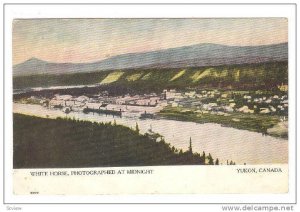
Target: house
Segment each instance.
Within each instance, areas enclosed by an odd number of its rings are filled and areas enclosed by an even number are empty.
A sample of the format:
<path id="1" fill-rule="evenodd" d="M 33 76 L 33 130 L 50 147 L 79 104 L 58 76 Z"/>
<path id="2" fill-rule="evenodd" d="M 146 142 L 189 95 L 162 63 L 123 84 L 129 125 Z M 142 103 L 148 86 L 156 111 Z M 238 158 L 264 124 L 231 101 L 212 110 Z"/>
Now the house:
<path id="1" fill-rule="evenodd" d="M 237 109 L 238 112 L 244 112 L 249 110 L 248 106 L 242 106 L 242 107 Z"/>
<path id="2" fill-rule="evenodd" d="M 209 103 L 208 105 L 212 107 L 214 107 L 218 106 L 217 103 Z"/>
<path id="3" fill-rule="evenodd" d="M 82 102 L 82 103 L 88 101 L 89 99 L 89 97 L 85 96 L 80 96 L 74 99 L 77 100 L 75 101 Z"/>
<path id="4" fill-rule="evenodd" d="M 236 104 L 237 103 L 231 103 L 230 102 L 229 107 L 234 108 Z"/>
<path id="5" fill-rule="evenodd" d="M 203 104 L 202 107 L 204 110 L 208 110 L 208 111 L 212 110 L 212 109 L 217 107 L 218 106 L 217 103 L 209 103 L 207 104 Z"/>
<path id="6" fill-rule="evenodd" d="M 56 94 L 54 98 L 52 99 L 61 100 L 67 101 L 72 100 L 72 96 L 70 95 L 62 95 Z"/>
<path id="7" fill-rule="evenodd" d="M 242 106 L 242 107 L 237 110 L 237 111 L 245 113 L 254 113 L 254 110 L 249 109 L 248 106 Z"/>
<path id="8" fill-rule="evenodd" d="M 287 99 L 287 95 L 283 95 L 281 98 L 282 100 Z"/>
<path id="9" fill-rule="evenodd" d="M 49 103 L 49 106 L 52 108 L 62 108 L 63 107 L 65 103 L 64 100 L 61 100 L 51 99 Z"/>
<path id="10" fill-rule="evenodd" d="M 229 112 L 233 112 L 234 111 L 232 107 L 228 106 L 225 106 L 223 107 L 224 111 Z"/>
<path id="11" fill-rule="evenodd" d="M 174 90 L 169 90 L 171 91 L 166 91 L 165 94 L 165 99 L 171 99 L 175 98 L 176 94 L 176 91 Z"/>
<path id="12" fill-rule="evenodd" d="M 263 114 L 267 114 L 271 112 L 269 108 L 260 108 L 260 113 Z"/>
<path id="13" fill-rule="evenodd" d="M 273 101 L 271 99 L 267 99 L 265 102 L 269 104 Z"/>
<path id="14" fill-rule="evenodd" d="M 269 107 L 272 112 L 276 112 L 276 108 L 272 107 L 274 106 L 269 106 Z"/>
<path id="15" fill-rule="evenodd" d="M 185 95 L 191 98 L 195 97 L 196 92 L 195 91 L 191 91 L 189 92 L 185 92 Z"/>
<path id="16" fill-rule="evenodd" d="M 136 99 L 136 104 L 139 105 L 146 106 L 144 105 L 149 105 L 150 104 L 150 100 L 148 99 L 138 99 L 137 101 Z"/>
<path id="17" fill-rule="evenodd" d="M 180 93 L 175 93 L 175 94 L 174 98 L 177 99 L 183 99 L 185 97 Z"/>
<path id="18" fill-rule="evenodd" d="M 280 91 L 288 91 L 288 85 L 286 84 L 281 83 L 283 84 L 277 86 Z"/>
<path id="19" fill-rule="evenodd" d="M 172 105 L 172 107 L 178 107 L 179 104 L 177 102 L 173 102 Z"/>
<path id="20" fill-rule="evenodd" d="M 103 103 L 86 103 L 85 106 L 91 109 L 100 109 L 100 108 L 102 104 Z"/>
<path id="21" fill-rule="evenodd" d="M 225 93 L 221 95 L 221 98 L 227 98 L 229 96 L 227 95 L 229 94 Z"/>

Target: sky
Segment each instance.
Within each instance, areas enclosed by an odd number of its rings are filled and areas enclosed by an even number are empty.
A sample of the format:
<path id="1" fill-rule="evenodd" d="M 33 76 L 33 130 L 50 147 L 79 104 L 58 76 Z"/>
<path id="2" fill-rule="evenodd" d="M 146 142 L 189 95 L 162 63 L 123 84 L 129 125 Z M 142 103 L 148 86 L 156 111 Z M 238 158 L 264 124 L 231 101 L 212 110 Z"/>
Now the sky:
<path id="1" fill-rule="evenodd" d="M 13 63 L 14 65 L 25 61 L 33 57 L 52 62 L 70 62 L 75 63 L 99 61 L 115 55 L 137 52 L 143 52 L 177 47 L 203 43 L 212 43 L 236 46 L 245 46 L 264 45 L 288 42 L 288 23 L 286 18 L 258 18 L 238 19 L 233 19 L 18 19 L 13 21 Z"/>

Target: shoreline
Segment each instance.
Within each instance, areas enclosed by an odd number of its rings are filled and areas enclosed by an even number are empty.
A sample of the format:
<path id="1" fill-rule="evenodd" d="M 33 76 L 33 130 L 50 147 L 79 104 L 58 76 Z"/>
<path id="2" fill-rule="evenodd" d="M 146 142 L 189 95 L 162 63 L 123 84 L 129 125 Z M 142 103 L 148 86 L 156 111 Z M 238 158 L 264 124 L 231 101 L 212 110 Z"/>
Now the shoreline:
<path id="1" fill-rule="evenodd" d="M 287 140 L 288 140 L 288 133 L 282 132 L 283 136 L 278 134 L 278 133 L 273 130 L 278 128 L 278 124 L 280 126 L 282 122 L 279 121 L 271 127 L 267 128 L 264 132 L 262 129 L 254 128 L 246 125 L 246 121 L 242 122 L 244 121 L 240 119 L 237 119 L 240 121 L 235 122 L 231 120 L 236 118 L 235 117 L 227 116 L 212 115 L 212 114 L 206 115 L 214 118 L 209 120 L 208 121 L 209 117 L 201 117 L 194 115 L 196 114 L 186 114 L 178 112 L 174 113 L 169 113 L 163 110 L 158 113 L 158 116 L 167 120 L 171 120 L 188 122 L 192 122 L 200 124 L 210 123 L 214 124 L 218 124 L 224 127 L 232 128 L 242 130 L 246 130 L 252 132 L 261 133 L 262 135 L 266 135 L 271 136 L 275 138 L 281 138 Z M 219 119 L 217 121 L 216 117 L 220 118 L 222 116 L 223 120 Z"/>

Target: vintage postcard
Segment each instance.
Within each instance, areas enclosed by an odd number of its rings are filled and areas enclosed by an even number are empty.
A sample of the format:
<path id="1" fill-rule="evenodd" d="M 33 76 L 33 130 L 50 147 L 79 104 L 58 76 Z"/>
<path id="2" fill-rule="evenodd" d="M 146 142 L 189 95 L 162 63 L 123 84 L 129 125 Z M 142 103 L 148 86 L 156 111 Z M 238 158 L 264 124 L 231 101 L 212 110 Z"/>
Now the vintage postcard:
<path id="1" fill-rule="evenodd" d="M 290 112 L 289 77 L 290 70 L 289 63 L 289 37 L 288 31 L 289 19 L 285 17 L 184 18 L 14 18 L 11 23 L 12 55 L 13 161 L 13 195 L 45 195 L 145 194 L 285 194 L 289 192 L 289 128 Z"/>

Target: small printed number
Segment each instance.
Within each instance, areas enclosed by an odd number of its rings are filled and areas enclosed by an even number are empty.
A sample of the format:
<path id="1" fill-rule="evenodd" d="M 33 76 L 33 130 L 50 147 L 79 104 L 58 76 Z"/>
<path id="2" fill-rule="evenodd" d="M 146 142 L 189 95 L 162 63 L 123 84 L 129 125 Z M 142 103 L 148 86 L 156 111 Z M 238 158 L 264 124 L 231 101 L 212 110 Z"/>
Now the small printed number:
<path id="1" fill-rule="evenodd" d="M 30 192 L 30 194 L 39 194 L 39 192 Z"/>

